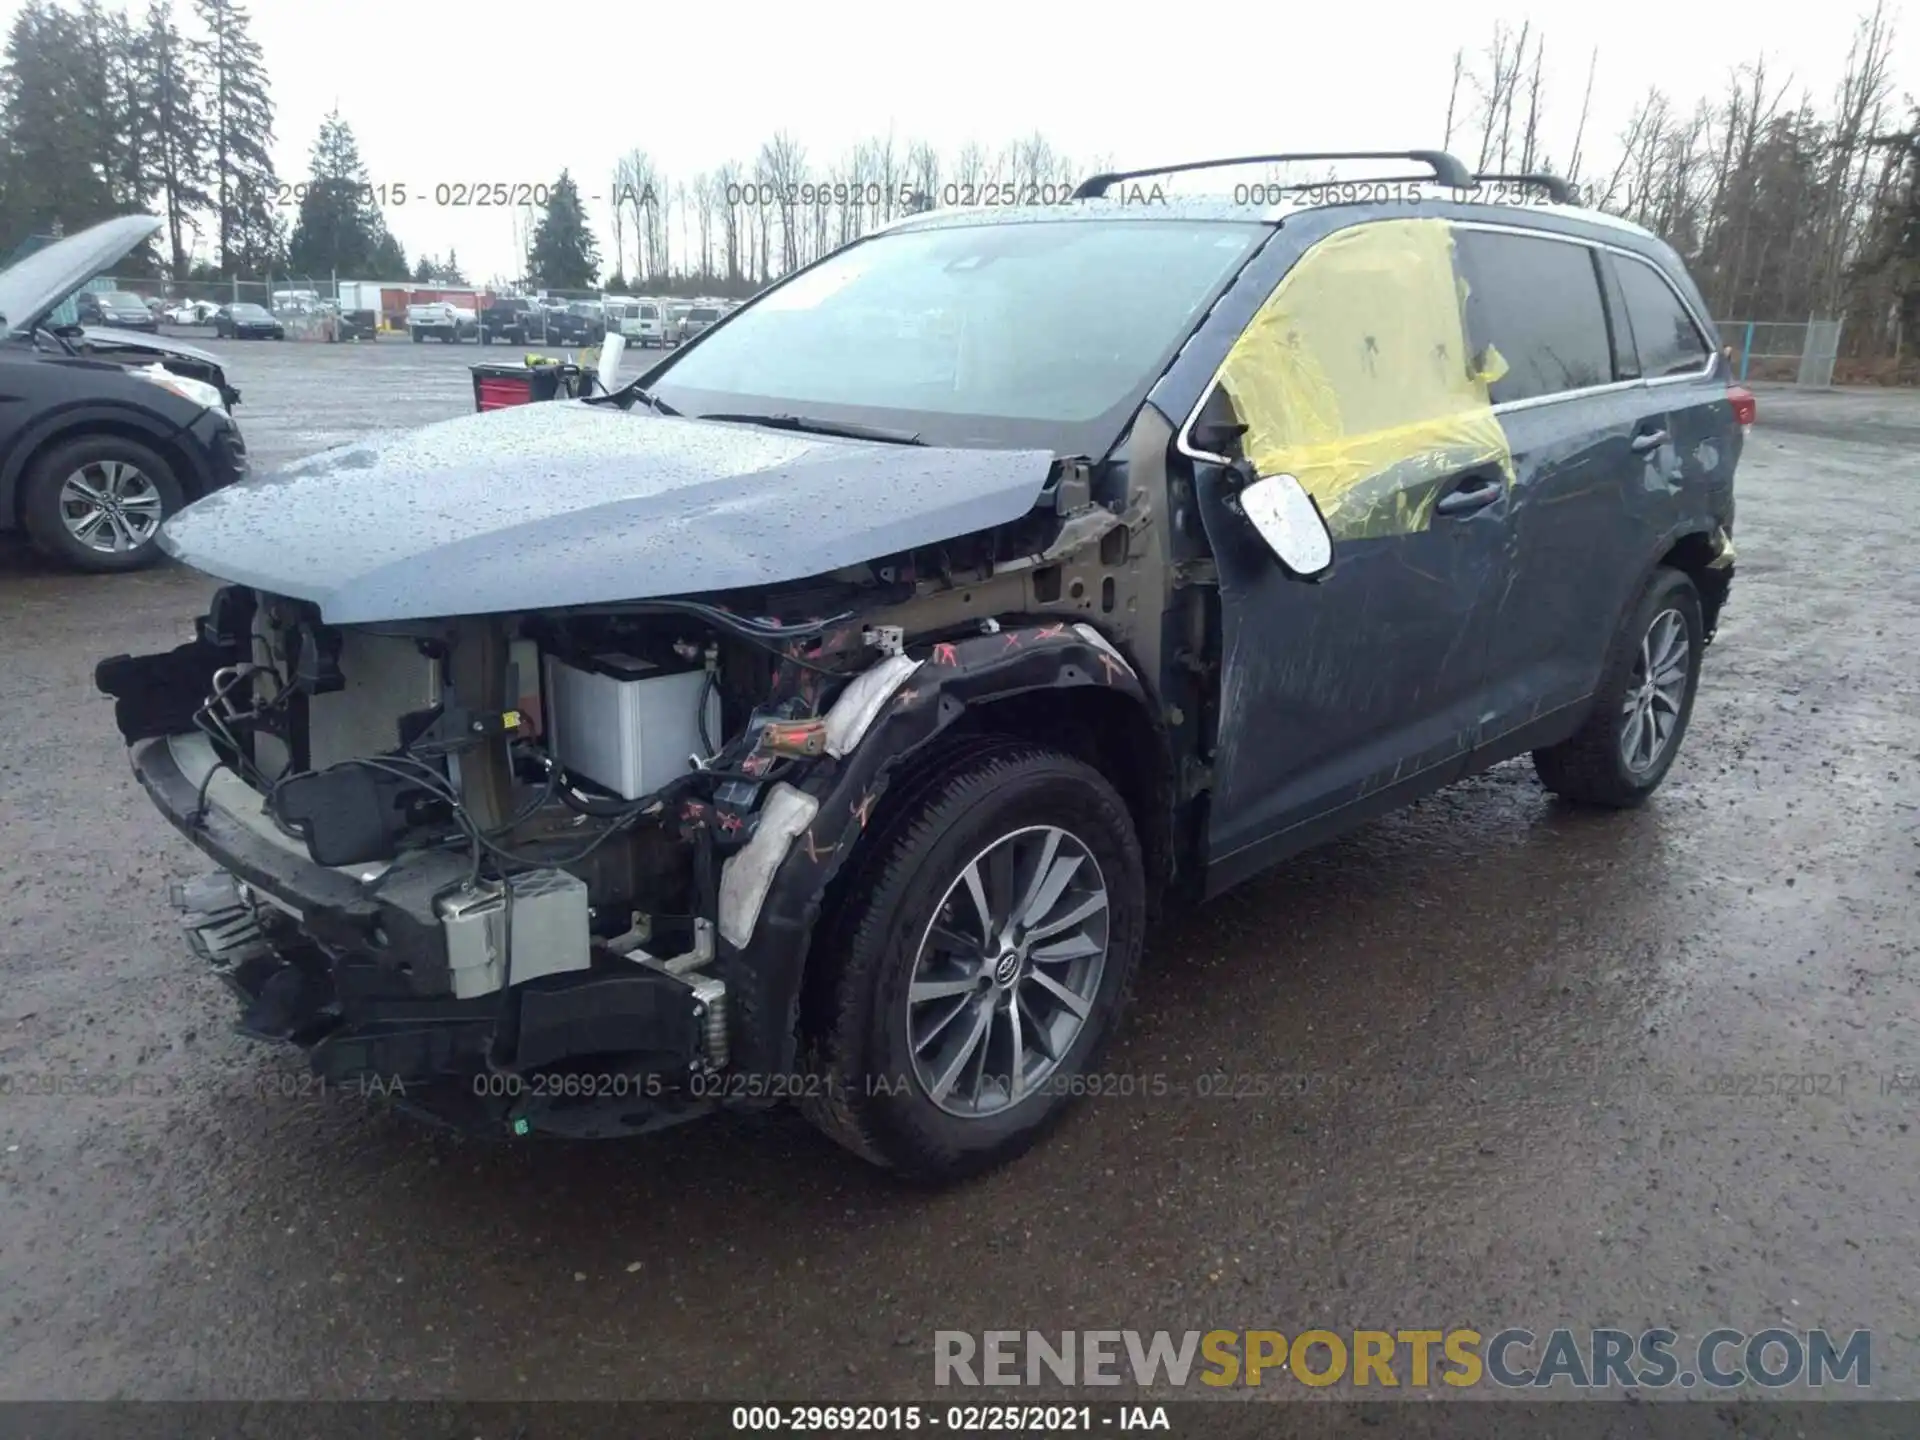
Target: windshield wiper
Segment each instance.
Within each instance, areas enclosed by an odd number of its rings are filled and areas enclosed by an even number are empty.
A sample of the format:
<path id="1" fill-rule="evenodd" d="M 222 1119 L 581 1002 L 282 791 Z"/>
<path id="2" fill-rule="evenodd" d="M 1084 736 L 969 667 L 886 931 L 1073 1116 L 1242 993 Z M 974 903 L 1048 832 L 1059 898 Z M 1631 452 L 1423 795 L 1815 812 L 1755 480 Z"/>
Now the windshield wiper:
<path id="1" fill-rule="evenodd" d="M 918 433 L 790 414 L 710 413 L 697 418 L 714 421 L 756 424 L 779 429 L 905 445 L 924 446 Z"/>
<path id="2" fill-rule="evenodd" d="M 624 410 L 630 409 L 634 401 L 639 401 L 662 416 L 677 417 L 681 413 L 642 387 L 637 379 L 615 391 L 584 397 L 590 403 L 611 403 Z"/>

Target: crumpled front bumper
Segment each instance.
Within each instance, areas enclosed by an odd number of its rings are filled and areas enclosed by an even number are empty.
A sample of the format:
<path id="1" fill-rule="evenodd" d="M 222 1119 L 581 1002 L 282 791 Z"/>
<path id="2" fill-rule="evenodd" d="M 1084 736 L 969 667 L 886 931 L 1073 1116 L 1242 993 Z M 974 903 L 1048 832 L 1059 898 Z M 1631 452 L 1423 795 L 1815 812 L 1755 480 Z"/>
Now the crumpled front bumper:
<path id="1" fill-rule="evenodd" d="M 452 994 L 447 945 L 434 898 L 464 881 L 466 856 L 440 853 L 338 869 L 319 865 L 266 818 L 260 796 L 222 766 L 204 737 L 178 735 L 138 741 L 130 748 L 135 775 L 166 818 L 223 872 L 175 889 L 189 946 L 242 1001 L 241 1032 L 304 1047 L 318 1076 L 342 1086 L 352 1084 L 465 1130 L 547 1131 L 578 1136 L 629 1135 L 691 1118 L 715 1108 L 698 1083 L 709 1042 L 706 1007 L 684 980 L 625 960 L 515 985 L 508 990 L 461 1000 Z"/>

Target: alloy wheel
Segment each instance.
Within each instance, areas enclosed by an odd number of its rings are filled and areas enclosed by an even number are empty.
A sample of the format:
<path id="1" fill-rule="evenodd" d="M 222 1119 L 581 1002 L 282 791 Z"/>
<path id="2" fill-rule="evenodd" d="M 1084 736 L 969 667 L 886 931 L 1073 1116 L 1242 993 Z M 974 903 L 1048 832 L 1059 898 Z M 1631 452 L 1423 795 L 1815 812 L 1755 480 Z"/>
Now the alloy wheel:
<path id="1" fill-rule="evenodd" d="M 1642 640 L 1626 698 L 1622 705 L 1622 725 L 1619 745 L 1622 762 L 1631 773 L 1643 774 L 1653 769 L 1666 751 L 1677 728 L 1688 681 L 1690 662 L 1690 642 L 1685 619 L 1677 609 L 1667 608 L 1656 614 Z"/>
<path id="2" fill-rule="evenodd" d="M 137 466 L 124 461 L 103 460 L 90 462 L 71 473 L 62 484 L 58 503 L 62 521 L 73 538 L 89 549 L 106 554 L 125 553 L 140 549 L 152 540 L 164 519 L 162 496 L 156 484 Z"/>
<path id="3" fill-rule="evenodd" d="M 908 986 L 906 1024 L 916 1081 L 938 1108 L 961 1118 L 979 1118 L 1009 1109 L 1045 1084 L 1069 1053 L 1090 1016 L 1105 967 L 1108 944 L 1108 892 L 1099 864 L 1084 841 L 1058 826 L 1034 826 L 1005 834 L 976 855 L 950 884 L 921 940 Z"/>

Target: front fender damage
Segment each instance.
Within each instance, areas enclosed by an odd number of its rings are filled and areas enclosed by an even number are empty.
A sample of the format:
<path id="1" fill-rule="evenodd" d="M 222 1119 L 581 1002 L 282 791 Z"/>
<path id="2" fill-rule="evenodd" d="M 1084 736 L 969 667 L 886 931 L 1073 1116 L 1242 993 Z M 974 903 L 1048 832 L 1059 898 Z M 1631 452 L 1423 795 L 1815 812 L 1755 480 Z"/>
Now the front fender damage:
<path id="1" fill-rule="evenodd" d="M 873 820 L 896 774 L 979 705 L 1028 692 L 1101 685 L 1124 692 L 1152 714 L 1150 699 L 1135 667 L 1090 624 L 1062 622 L 990 627 L 982 634 L 920 646 L 873 667 L 846 688 L 828 715 L 828 753 L 796 783 L 773 787 L 752 840 L 726 860 L 721 874 L 717 950 L 712 969 L 725 982 L 735 1014 L 734 1068 L 745 1075 L 781 1076 L 794 1069 L 802 974 L 830 886 Z"/>

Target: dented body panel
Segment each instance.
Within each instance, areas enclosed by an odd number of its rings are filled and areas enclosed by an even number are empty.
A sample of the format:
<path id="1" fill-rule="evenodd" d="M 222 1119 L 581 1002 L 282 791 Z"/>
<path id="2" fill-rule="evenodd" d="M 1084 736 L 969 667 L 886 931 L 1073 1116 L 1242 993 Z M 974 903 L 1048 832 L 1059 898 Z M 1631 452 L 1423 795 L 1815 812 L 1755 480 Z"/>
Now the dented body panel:
<path id="1" fill-rule="evenodd" d="M 815 802 L 813 818 L 792 844 L 774 876 L 750 938 L 744 945 L 723 939 L 715 967 L 752 1020 L 743 1033 L 750 1050 L 739 1062 L 750 1071 L 771 1074 L 792 1072 L 803 972 L 830 887 L 853 856 L 862 837 L 884 807 L 889 790 L 920 754 L 971 718 L 989 725 L 993 704 L 1038 692 L 1100 686 L 1147 710 L 1150 700 L 1133 665 L 1091 625 L 1056 622 L 1014 624 L 995 632 L 930 646 L 897 685 L 858 745 L 842 761 L 817 767 L 799 786 Z"/>
<path id="2" fill-rule="evenodd" d="M 1168 404 L 1187 404 L 1179 445 L 1194 461 L 1200 511 L 1218 568 L 1221 622 L 1218 730 L 1211 759 L 1205 890 L 1212 893 L 1337 830 L 1512 754 L 1562 739 L 1581 723 L 1619 621 L 1653 569 L 1678 543 L 1730 530 L 1738 438 L 1717 359 L 1689 378 L 1615 380 L 1611 374 L 1542 401 L 1496 404 L 1489 388 L 1506 373 L 1506 359 L 1468 324 L 1469 276 L 1453 250 L 1458 228 L 1489 224 L 1487 208 L 1439 203 L 1418 210 L 1323 210 L 1286 223 L 1215 306 L 1240 327 L 1225 349 L 1191 344 L 1154 393 Z M 1230 502 L 1232 476 L 1192 436 L 1216 381 L 1248 430 L 1242 444 L 1257 473 L 1294 473 L 1317 500 L 1336 538 L 1336 566 L 1322 583 L 1302 587 L 1278 575 Z M 1571 216 L 1514 213 L 1498 226 L 1589 247 L 1603 265 L 1617 252 L 1659 263 L 1711 345 L 1718 341 L 1683 266 L 1652 236 Z"/>

